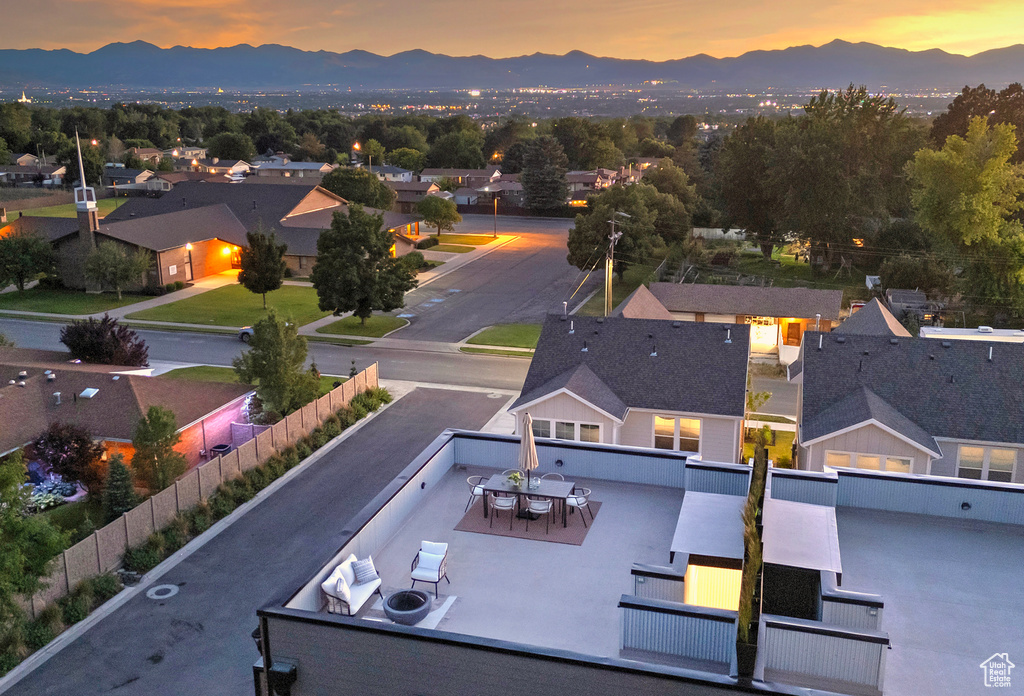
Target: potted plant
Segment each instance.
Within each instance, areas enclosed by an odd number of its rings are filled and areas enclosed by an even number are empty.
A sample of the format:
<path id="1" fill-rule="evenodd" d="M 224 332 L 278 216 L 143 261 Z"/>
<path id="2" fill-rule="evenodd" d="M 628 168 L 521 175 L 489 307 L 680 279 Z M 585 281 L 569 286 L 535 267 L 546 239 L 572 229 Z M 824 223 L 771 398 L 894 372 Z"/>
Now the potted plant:
<path id="1" fill-rule="evenodd" d="M 524 477 L 522 473 L 518 471 L 513 471 L 508 477 L 509 482 L 515 487 L 521 487 Z"/>

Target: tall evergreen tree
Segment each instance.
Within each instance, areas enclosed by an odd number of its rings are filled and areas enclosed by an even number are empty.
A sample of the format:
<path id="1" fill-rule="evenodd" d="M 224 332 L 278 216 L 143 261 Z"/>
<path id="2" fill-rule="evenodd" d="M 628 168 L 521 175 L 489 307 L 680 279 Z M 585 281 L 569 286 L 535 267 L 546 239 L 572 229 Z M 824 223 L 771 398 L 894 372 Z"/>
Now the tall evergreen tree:
<path id="1" fill-rule="evenodd" d="M 132 472 L 125 464 L 122 455 L 118 453 L 112 456 L 108 464 L 108 471 L 103 495 L 102 504 L 105 519 L 108 523 L 116 519 L 139 504 L 140 500 L 135 490 Z"/>
<path id="2" fill-rule="evenodd" d="M 523 164 L 521 179 L 526 199 L 526 206 L 533 210 L 551 210 L 565 206 L 568 193 L 566 174 L 568 160 L 559 141 L 550 136 L 542 136 L 529 142 L 526 146 L 523 156 Z"/>
<path id="3" fill-rule="evenodd" d="M 282 284 L 287 265 L 283 258 L 288 244 L 277 245 L 275 235 L 272 231 L 268 234 L 264 231 L 261 223 L 256 231 L 247 232 L 247 246 L 240 254 L 241 270 L 238 275 L 238 282 L 251 292 L 262 295 L 263 308 L 266 309 L 266 293 L 279 289 Z"/>
<path id="4" fill-rule="evenodd" d="M 187 470 L 187 462 L 182 454 L 173 449 L 181 438 L 173 411 L 159 406 L 151 406 L 136 427 L 132 443 L 135 449 L 131 464 L 132 469 L 151 492 L 156 493 L 173 484 L 176 478 Z"/>

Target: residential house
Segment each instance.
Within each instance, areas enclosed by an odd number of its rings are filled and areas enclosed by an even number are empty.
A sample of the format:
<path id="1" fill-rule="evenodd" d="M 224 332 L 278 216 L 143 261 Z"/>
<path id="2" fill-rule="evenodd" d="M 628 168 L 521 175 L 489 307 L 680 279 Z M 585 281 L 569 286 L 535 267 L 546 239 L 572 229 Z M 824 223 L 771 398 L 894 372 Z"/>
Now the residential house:
<path id="1" fill-rule="evenodd" d="M 630 319 L 647 319 L 674 320 L 673 316 L 654 296 L 646 286 L 640 285 L 636 290 L 624 299 L 622 303 L 613 310 L 612 316 L 620 316 Z"/>
<path id="2" fill-rule="evenodd" d="M 298 178 L 306 178 L 320 180 L 325 175 L 336 169 L 338 165 L 329 163 L 285 161 L 281 162 L 272 162 L 260 164 L 255 170 L 257 177 Z"/>
<path id="3" fill-rule="evenodd" d="M 811 332 L 802 346 L 798 402 L 797 460 L 800 469 L 848 468 L 954 477 L 1001 482 L 1024 483 L 1024 421 L 1020 417 L 1024 396 L 1024 345 L 1004 342 L 935 340 L 913 337 L 898 337 L 889 331 L 880 335 L 841 333 L 832 335 Z"/>
<path id="4" fill-rule="evenodd" d="M 886 289 L 885 294 L 886 301 L 894 316 L 901 320 L 909 314 L 913 314 L 921 324 L 935 321 L 939 316 L 943 303 L 929 301 L 926 294 L 918 290 L 894 289 Z"/>
<path id="5" fill-rule="evenodd" d="M 413 172 L 399 167 L 387 164 L 379 165 L 371 165 L 369 169 L 372 173 L 376 174 L 379 179 L 386 182 L 396 182 L 409 183 L 413 181 Z"/>
<path id="6" fill-rule="evenodd" d="M 570 194 L 577 192 L 593 192 L 602 190 L 613 185 L 615 173 L 610 170 L 593 171 L 571 171 L 566 174 L 566 180 Z"/>
<path id="7" fill-rule="evenodd" d="M 832 330 L 833 333 L 848 334 L 873 335 L 877 336 L 888 335 L 901 338 L 910 338 L 911 334 L 899 322 L 893 315 L 878 299 L 874 298 L 866 305 L 854 312 L 845 320 Z"/>
<path id="8" fill-rule="evenodd" d="M 38 157 L 30 153 L 15 153 L 11 155 L 9 164 L 24 167 L 35 166 L 44 162 Z"/>
<path id="9" fill-rule="evenodd" d="M 438 194 L 442 191 L 436 183 L 415 181 L 408 182 L 386 181 L 386 185 L 396 193 L 396 200 L 393 207 L 397 212 L 405 214 L 414 214 L 419 201 L 425 196 Z"/>
<path id="10" fill-rule="evenodd" d="M 461 187 L 454 192 L 455 202 L 458 205 L 474 205 L 477 203 L 479 195 L 477 191 L 471 188 L 465 187 Z"/>
<path id="11" fill-rule="evenodd" d="M 517 180 L 510 180 L 502 179 L 477 189 L 480 198 L 479 202 L 492 204 L 496 197 L 499 201 L 499 206 L 506 206 L 521 207 L 525 206 L 525 193 L 522 184 Z"/>
<path id="12" fill-rule="evenodd" d="M 675 318 L 688 321 L 749 324 L 751 328 L 751 352 L 757 354 L 775 354 L 783 365 L 787 365 L 796 360 L 804 332 L 808 330 L 829 331 L 839 319 L 842 302 L 841 290 L 669 283 L 657 282 L 650 284 L 650 292 Z"/>
<path id="13" fill-rule="evenodd" d="M 443 179 L 449 179 L 463 186 L 471 188 L 479 188 L 500 179 L 501 173 L 496 167 L 482 169 L 427 168 L 420 173 L 419 180 L 423 182 L 437 182 Z"/>
<path id="14" fill-rule="evenodd" d="M 222 160 L 215 157 L 206 159 L 194 158 L 181 158 L 174 161 L 173 172 L 201 172 L 219 174 L 227 176 L 244 176 L 250 172 L 251 166 L 243 160 Z"/>
<path id="15" fill-rule="evenodd" d="M 143 169 L 136 169 L 121 167 L 104 167 L 103 178 L 103 186 L 127 189 L 143 189 L 148 188 L 145 183 L 154 177 L 154 171 Z"/>
<path id="16" fill-rule="evenodd" d="M 5 425 L 0 431 L 0 456 L 25 446 L 55 421 L 68 422 L 82 426 L 105 447 L 104 457 L 119 452 L 129 461 L 134 451 L 131 442 L 137 424 L 151 406 L 161 406 L 174 412 L 182 440 L 176 447 L 194 465 L 203 459 L 202 453 L 217 444 L 231 444 L 231 422 L 248 422 L 243 405 L 252 388 L 239 384 L 188 381 L 147 376 L 152 371 L 147 368 L 88 364 L 71 361 L 69 353 L 0 347 L 0 421 Z"/>
<path id="17" fill-rule="evenodd" d="M 26 165 L 13 164 L 15 165 L 0 165 L 0 184 L 15 186 L 26 186 L 35 184 L 41 186 L 60 186 L 66 173 L 66 168 L 61 165 L 32 164 Z"/>
<path id="18" fill-rule="evenodd" d="M 707 460 L 737 462 L 741 452 L 750 328 L 743 325 L 731 326 L 645 319 L 550 316 L 546 320 L 520 396 L 509 409 L 519 419 L 525 411 L 532 415 L 536 437 L 634 446 L 688 452 Z"/>
<path id="19" fill-rule="evenodd" d="M 130 156 L 139 160 L 145 164 L 150 164 L 157 167 L 164 155 L 163 151 L 155 148 L 143 148 L 133 147 L 128 150 Z"/>
<path id="20" fill-rule="evenodd" d="M 208 158 L 207 148 L 196 146 L 179 146 L 162 151 L 163 157 L 174 160 L 181 159 L 195 159 L 200 160 Z"/>

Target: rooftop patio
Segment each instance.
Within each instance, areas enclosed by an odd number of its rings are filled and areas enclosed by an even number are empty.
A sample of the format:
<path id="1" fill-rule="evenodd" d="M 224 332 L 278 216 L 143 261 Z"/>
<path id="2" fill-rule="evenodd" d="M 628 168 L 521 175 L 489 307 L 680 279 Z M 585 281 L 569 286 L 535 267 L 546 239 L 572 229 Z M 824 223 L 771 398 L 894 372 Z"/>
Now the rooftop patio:
<path id="1" fill-rule="evenodd" d="M 439 592 L 457 597 L 436 628 L 440 630 L 606 656 L 618 656 L 620 611 L 617 607 L 620 595 L 634 591 L 630 568 L 634 562 L 667 564 L 669 547 L 683 495 L 683 490 L 616 482 L 576 480 L 577 484 L 593 489 L 592 499 L 602 504 L 591 529 L 581 546 L 453 530 L 463 515 L 469 496 L 466 476 L 500 474 L 496 469 L 454 467 L 447 474 L 380 553 L 373 556 L 385 590 L 409 587 L 410 564 L 422 540 L 449 542 L 447 574 L 452 584 L 440 583 Z M 544 520 L 530 524 L 530 532 L 545 536 Z M 494 527 L 508 526 L 508 513 L 499 514 Z M 567 524 L 583 526 L 579 513 L 569 516 Z"/>

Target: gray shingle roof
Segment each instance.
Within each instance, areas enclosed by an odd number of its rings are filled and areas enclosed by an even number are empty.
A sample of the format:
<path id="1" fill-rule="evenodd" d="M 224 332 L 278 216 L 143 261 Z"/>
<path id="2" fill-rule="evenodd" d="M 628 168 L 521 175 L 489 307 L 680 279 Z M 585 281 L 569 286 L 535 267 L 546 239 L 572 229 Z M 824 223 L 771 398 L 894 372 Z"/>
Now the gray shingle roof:
<path id="1" fill-rule="evenodd" d="M 187 242 L 199 242 L 217 238 L 238 246 L 245 246 L 247 242 L 245 229 L 226 204 L 219 204 L 196 209 L 189 209 L 153 216 L 132 219 L 102 225 L 97 232 L 156 252 L 184 246 Z"/>
<path id="2" fill-rule="evenodd" d="M 643 408 L 742 417 L 744 413 L 749 342 L 749 326 L 642 319 L 575 317 L 565 320 L 559 315 L 550 315 L 546 320 L 519 399 L 513 404 L 512 408 L 565 388 L 610 413 L 625 412 L 617 403 L 632 408 Z M 656 348 L 657 356 L 650 356 Z"/>
<path id="3" fill-rule="evenodd" d="M 871 335 L 881 336 L 886 335 L 900 337 L 910 337 L 911 335 L 887 309 L 876 298 L 853 314 L 836 328 L 832 333 Z"/>
<path id="4" fill-rule="evenodd" d="M 671 312 L 695 312 L 777 317 L 814 318 L 819 313 L 824 320 L 838 320 L 842 302 L 842 291 L 814 289 L 665 283 L 651 283 L 649 291 Z"/>
<path id="5" fill-rule="evenodd" d="M 613 312 L 613 316 L 620 316 L 633 319 L 656 319 L 669 320 L 673 318 L 671 314 L 650 292 L 644 285 L 640 285 L 637 289 L 626 298 Z"/>
<path id="6" fill-rule="evenodd" d="M 828 431 L 829 425 L 818 425 L 818 419 L 859 390 L 866 388 L 909 421 L 933 437 L 1012 443 L 1024 442 L 1024 344 L 976 341 L 942 341 L 931 339 L 882 336 L 823 334 L 822 350 L 817 349 L 819 333 L 807 332 L 803 344 L 802 367 L 803 377 L 801 439 L 805 441 Z M 808 424 L 817 435 L 807 434 Z"/>
<path id="7" fill-rule="evenodd" d="M 933 437 L 866 387 L 861 387 L 803 423 L 801 440 L 805 443 L 869 420 L 873 420 L 899 433 L 938 456 L 942 453 Z"/>
<path id="8" fill-rule="evenodd" d="M 77 234 L 79 227 L 78 220 L 74 218 L 60 218 L 24 215 L 20 217 L 11 219 L 6 229 L 10 229 L 12 234 L 37 234 L 52 242 L 72 234 Z"/>

